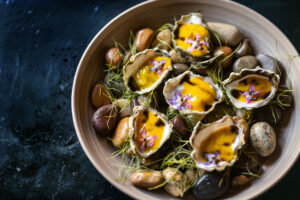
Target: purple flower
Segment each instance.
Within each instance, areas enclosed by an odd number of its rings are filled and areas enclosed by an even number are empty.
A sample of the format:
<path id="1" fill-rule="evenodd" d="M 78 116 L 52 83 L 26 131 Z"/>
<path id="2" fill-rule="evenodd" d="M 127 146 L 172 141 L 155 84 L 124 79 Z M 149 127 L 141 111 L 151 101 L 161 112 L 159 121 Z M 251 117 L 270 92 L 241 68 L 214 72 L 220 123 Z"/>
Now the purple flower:
<path id="1" fill-rule="evenodd" d="M 248 91 L 243 92 L 243 93 L 241 92 L 240 94 L 246 98 L 246 103 L 252 103 L 252 101 L 254 101 L 258 99 L 257 95 L 262 91 L 260 90 L 255 92 L 255 88 L 253 84 L 251 82 L 251 84 Z"/>
<path id="2" fill-rule="evenodd" d="M 190 94 L 184 95 L 182 98 L 182 95 L 180 91 L 176 90 L 174 94 L 174 97 L 168 100 L 168 101 L 171 105 L 175 106 L 177 110 L 182 110 L 183 108 L 192 109 L 192 104 L 189 102 L 187 102 L 191 99 L 192 95 Z"/>
<path id="3" fill-rule="evenodd" d="M 159 62 L 155 60 L 152 61 L 152 65 L 153 65 L 150 69 L 150 71 L 155 72 L 157 72 L 160 77 L 163 71 L 166 67 L 165 65 L 166 61 L 166 59 L 164 59 Z"/>
<path id="4" fill-rule="evenodd" d="M 192 52 L 192 51 L 197 49 L 201 51 L 203 51 L 203 46 L 209 45 L 208 44 L 208 43 L 202 40 L 201 41 L 201 36 L 197 33 L 194 35 L 196 36 L 195 40 L 189 39 L 191 38 L 187 38 L 186 37 L 185 42 L 191 45 L 187 50 L 190 52 Z"/>
<path id="5" fill-rule="evenodd" d="M 222 160 L 219 156 L 220 156 L 220 152 L 216 151 L 212 152 L 214 153 L 204 153 L 204 156 L 207 160 L 208 161 L 203 164 L 207 165 L 211 165 L 212 164 L 217 165 L 218 162 Z"/>
<path id="6" fill-rule="evenodd" d="M 136 139 L 136 142 L 140 143 L 139 144 L 139 150 L 141 153 L 145 153 L 144 152 L 147 147 L 149 147 L 153 146 L 155 141 L 158 137 L 156 136 L 152 136 L 147 133 L 146 132 L 145 128 L 142 128 L 140 132 L 141 133 L 140 135 L 141 137 Z"/>

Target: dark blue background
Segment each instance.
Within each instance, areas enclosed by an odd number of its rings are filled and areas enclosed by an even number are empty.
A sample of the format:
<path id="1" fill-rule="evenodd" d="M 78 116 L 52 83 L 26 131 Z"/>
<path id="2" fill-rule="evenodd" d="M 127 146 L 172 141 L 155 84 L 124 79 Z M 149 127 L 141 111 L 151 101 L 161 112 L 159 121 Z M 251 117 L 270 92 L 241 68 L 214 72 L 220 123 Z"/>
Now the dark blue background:
<path id="1" fill-rule="evenodd" d="M 122 0 L 118 1 L 108 0 L 91 1 L 61 0 L 52 1 L 34 0 L 23 1 L 19 0 L 0 0 L 0 199 L 38 199 L 42 198 L 51 199 L 130 199 L 110 184 L 96 171 L 83 152 L 77 139 L 72 122 L 70 101 L 73 76 L 82 53 L 96 33 L 110 20 L 124 10 L 142 1 L 138 0 Z M 240 0 L 238 2 L 246 5 L 262 14 L 276 24 L 290 39 L 299 51 L 300 47 L 300 1 L 292 0 L 283 1 L 279 0 L 266 1 Z M 299 160 L 294 167 L 280 183 L 258 199 L 295 199 L 299 188 Z"/>

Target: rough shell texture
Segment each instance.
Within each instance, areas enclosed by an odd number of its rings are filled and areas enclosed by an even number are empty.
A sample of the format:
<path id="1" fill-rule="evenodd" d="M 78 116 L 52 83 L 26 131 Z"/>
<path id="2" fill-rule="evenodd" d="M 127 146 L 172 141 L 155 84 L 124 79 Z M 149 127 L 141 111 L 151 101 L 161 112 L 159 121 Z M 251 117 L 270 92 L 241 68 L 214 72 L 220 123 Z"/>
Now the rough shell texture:
<path id="1" fill-rule="evenodd" d="M 266 157 L 272 154 L 274 151 L 276 147 L 276 135 L 274 130 L 268 123 L 264 122 L 258 122 L 253 125 L 252 126 L 250 130 L 250 135 L 251 143 L 256 152 L 261 156 Z"/>
<path id="2" fill-rule="evenodd" d="M 173 127 L 172 123 L 170 123 L 165 115 L 161 113 L 156 110 L 149 107 L 137 106 L 134 108 L 133 115 L 130 117 L 129 122 L 129 134 L 131 147 L 134 151 L 136 153 L 140 155 L 141 157 L 146 158 L 147 158 L 152 155 L 159 150 L 162 146 L 169 138 L 172 132 Z M 149 152 L 141 153 L 136 146 L 133 138 L 135 133 L 136 133 L 135 126 L 136 119 L 139 114 L 140 111 L 143 111 L 146 110 L 155 114 L 165 123 L 165 128 L 163 134 L 163 136 L 160 142 L 160 144 L 158 148 L 154 150 L 150 150 Z"/>
<path id="3" fill-rule="evenodd" d="M 131 87 L 129 82 L 131 77 L 136 73 L 139 68 L 143 66 L 147 61 L 157 56 L 165 56 L 169 57 L 170 56 L 166 53 L 159 50 L 147 49 L 131 57 L 130 61 L 125 65 L 123 69 L 124 73 L 123 77 L 125 85 L 129 90 L 135 92 L 139 94 L 144 94 L 149 92 L 155 89 L 162 81 L 168 74 L 172 69 L 172 63 L 168 68 L 168 69 L 163 72 L 158 80 L 150 87 L 140 90 L 135 90 Z"/>
<path id="4" fill-rule="evenodd" d="M 249 110 L 261 107 L 267 104 L 274 97 L 278 87 L 278 85 L 280 81 L 280 76 L 273 72 L 273 71 L 262 69 L 261 67 L 257 67 L 254 69 L 244 69 L 239 73 L 232 72 L 230 75 L 227 79 L 223 81 L 227 95 L 233 104 L 236 108 L 243 108 Z M 269 95 L 263 100 L 251 103 L 242 102 L 233 97 L 231 93 L 231 90 L 236 88 L 236 84 L 249 76 L 250 75 L 252 75 L 260 77 L 268 77 L 269 80 L 271 84 L 271 90 Z"/>
<path id="5" fill-rule="evenodd" d="M 207 54 L 204 55 L 199 57 L 193 56 L 192 56 L 190 52 L 185 50 L 180 47 L 176 45 L 176 33 L 181 24 L 196 24 L 204 26 L 207 30 L 209 29 L 208 26 L 205 21 L 202 14 L 200 13 L 189 13 L 191 14 L 181 16 L 181 17 L 177 22 L 176 20 L 175 26 L 172 33 L 172 41 L 175 48 L 183 59 L 184 59 L 191 62 L 203 60 L 206 60 L 210 58 L 210 53 L 208 50 Z M 210 41 L 210 36 L 209 36 L 205 39 L 207 39 L 208 45 Z"/>
<path id="6" fill-rule="evenodd" d="M 173 196 L 177 197 L 179 196 L 183 196 L 183 195 L 185 191 L 184 174 L 179 170 L 175 168 L 165 168 L 167 169 L 163 170 L 163 175 L 167 183 L 164 187 L 164 188 L 167 192 Z"/>
<path id="7" fill-rule="evenodd" d="M 238 157 L 237 153 L 238 151 L 245 143 L 244 139 L 245 133 L 244 134 L 245 129 L 244 124 L 242 124 L 240 120 L 236 117 L 232 117 L 228 115 L 226 115 L 221 119 L 217 121 L 210 124 L 201 125 L 200 121 L 197 124 L 194 128 L 192 134 L 190 138 L 190 143 L 193 149 L 192 154 L 191 154 L 194 159 L 196 164 L 199 168 L 204 170 L 207 171 L 211 171 L 215 170 L 220 171 L 224 170 L 226 167 L 231 166 L 237 161 Z M 217 166 L 214 164 L 206 165 L 203 158 L 200 154 L 201 142 L 207 138 L 216 131 L 223 127 L 231 126 L 232 124 L 238 128 L 238 132 L 231 147 L 235 154 L 233 159 L 229 162 L 224 161 L 220 161 Z"/>
<path id="8" fill-rule="evenodd" d="M 176 77 L 170 79 L 166 82 L 164 87 L 163 92 L 166 102 L 170 101 L 168 100 L 172 98 L 173 98 L 175 90 L 180 84 L 181 80 L 187 76 L 192 77 L 198 77 L 202 79 L 206 82 L 210 84 L 211 87 L 213 87 L 217 94 L 217 101 L 216 101 L 212 104 L 211 108 L 206 111 L 202 112 L 197 111 L 184 108 L 185 109 L 180 110 L 180 113 L 186 115 L 194 121 L 198 121 L 202 119 L 206 115 L 214 109 L 215 105 L 223 101 L 224 97 L 222 90 L 216 85 L 210 77 L 205 77 L 198 75 L 194 74 L 190 71 L 186 71 L 186 72 Z M 168 103 L 170 107 L 174 110 L 176 110 L 175 106 Z"/>

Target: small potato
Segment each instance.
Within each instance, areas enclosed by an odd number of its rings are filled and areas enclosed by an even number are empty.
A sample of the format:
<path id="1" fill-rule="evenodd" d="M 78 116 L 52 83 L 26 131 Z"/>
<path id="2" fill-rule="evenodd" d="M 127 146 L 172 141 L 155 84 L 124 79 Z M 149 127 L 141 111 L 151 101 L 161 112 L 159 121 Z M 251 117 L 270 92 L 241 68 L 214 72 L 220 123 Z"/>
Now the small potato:
<path id="1" fill-rule="evenodd" d="M 112 142 L 115 147 L 120 148 L 122 147 L 129 133 L 129 117 L 124 117 L 126 118 L 121 119 L 116 128 L 114 132 L 113 139 L 112 137 Z"/>
<path id="2" fill-rule="evenodd" d="M 110 48 L 107 52 L 105 56 L 106 62 L 113 67 L 115 67 L 119 65 L 122 61 L 122 59 L 119 52 L 118 48 L 113 47 L 115 48 Z"/>
<path id="3" fill-rule="evenodd" d="M 163 170 L 163 175 L 167 183 L 164 187 L 165 190 L 171 195 L 176 197 L 183 196 L 185 189 L 184 176 L 182 172 L 175 168 L 165 168 L 167 169 Z"/>
<path id="4" fill-rule="evenodd" d="M 163 183 L 164 181 L 164 179 L 161 173 L 161 172 L 156 171 L 142 170 L 137 170 L 130 176 L 130 180 L 133 185 L 144 188 L 148 189 L 149 188 L 155 187 Z"/>
<path id="5" fill-rule="evenodd" d="M 136 50 L 139 52 L 149 48 L 151 44 L 155 33 L 152 29 L 148 28 L 144 28 L 146 29 L 142 29 L 137 32 L 135 38 L 135 42 Z"/>
<path id="6" fill-rule="evenodd" d="M 119 107 L 113 104 L 109 104 L 101 107 L 93 114 L 92 121 L 93 126 L 97 133 L 103 136 L 109 136 L 114 128 L 115 126 L 115 124 L 119 117 Z"/>
<path id="7" fill-rule="evenodd" d="M 181 117 L 177 115 L 172 119 L 172 122 L 175 130 L 178 132 L 184 137 L 187 135 L 187 125 L 184 119 Z"/>
<path id="8" fill-rule="evenodd" d="M 110 96 L 105 86 L 101 84 L 96 84 L 93 89 L 91 98 L 93 107 L 97 109 L 102 106 L 105 105 L 110 104 L 111 102 Z"/>
<path id="9" fill-rule="evenodd" d="M 168 50 L 169 50 L 170 44 L 171 46 L 172 38 L 172 34 L 170 30 L 169 29 L 165 29 L 161 31 L 157 34 L 157 35 L 155 39 L 152 44 L 152 46 L 153 48 L 157 46 L 158 46 L 159 49 Z"/>

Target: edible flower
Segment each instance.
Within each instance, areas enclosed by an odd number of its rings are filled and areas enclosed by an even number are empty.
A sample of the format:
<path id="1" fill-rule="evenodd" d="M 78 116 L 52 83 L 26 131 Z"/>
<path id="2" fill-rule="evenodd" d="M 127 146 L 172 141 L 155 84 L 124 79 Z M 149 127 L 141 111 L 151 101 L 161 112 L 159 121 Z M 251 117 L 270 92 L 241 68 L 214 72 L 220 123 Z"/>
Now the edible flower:
<path id="1" fill-rule="evenodd" d="M 176 90 L 175 93 L 174 98 L 169 99 L 168 101 L 171 105 L 175 106 L 178 110 L 182 110 L 184 108 L 190 109 L 192 108 L 192 104 L 189 102 L 187 102 L 191 99 L 192 95 L 191 94 L 185 95 L 182 97 L 182 95 L 180 91 Z"/>
<path id="2" fill-rule="evenodd" d="M 151 147 L 153 146 L 155 141 L 158 137 L 154 136 L 152 136 L 147 133 L 146 132 L 145 128 L 142 128 L 140 132 L 141 134 L 141 138 L 137 138 L 136 141 L 140 144 L 139 146 L 139 150 L 141 153 L 145 153 L 144 152 L 147 147 Z"/>
<path id="3" fill-rule="evenodd" d="M 207 45 L 208 43 L 202 40 L 201 42 L 201 36 L 197 33 L 195 34 L 196 38 L 195 40 L 189 39 L 191 38 L 187 38 L 186 37 L 185 42 L 191 45 L 188 49 L 189 52 L 191 52 L 197 49 L 201 51 L 203 51 L 204 50 L 202 46 Z"/>
<path id="4" fill-rule="evenodd" d="M 204 156 L 208 161 L 203 164 L 208 165 L 214 164 L 212 165 L 217 165 L 219 161 L 223 160 L 221 159 L 220 158 L 220 152 L 216 151 L 212 152 L 214 153 L 204 153 Z"/>
<path id="5" fill-rule="evenodd" d="M 166 61 L 166 59 L 164 59 L 159 62 L 155 60 L 152 61 L 153 66 L 150 68 L 150 71 L 155 72 L 157 72 L 160 77 L 163 71 L 166 67 L 165 65 Z"/>
<path id="6" fill-rule="evenodd" d="M 251 102 L 257 100 L 258 97 L 256 96 L 262 91 L 260 90 L 255 92 L 255 88 L 253 84 L 251 82 L 251 84 L 248 91 L 243 92 L 243 94 L 241 91 L 241 95 L 245 97 L 246 99 L 246 103 L 253 103 Z"/>

